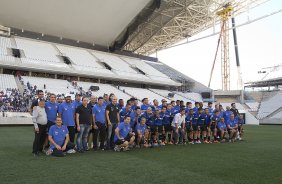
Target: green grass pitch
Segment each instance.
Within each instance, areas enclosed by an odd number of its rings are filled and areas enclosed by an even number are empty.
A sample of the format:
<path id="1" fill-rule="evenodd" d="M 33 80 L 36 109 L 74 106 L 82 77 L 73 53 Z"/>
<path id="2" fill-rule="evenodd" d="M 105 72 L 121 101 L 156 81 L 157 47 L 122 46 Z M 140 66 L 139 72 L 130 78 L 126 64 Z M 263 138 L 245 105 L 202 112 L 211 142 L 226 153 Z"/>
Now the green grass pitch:
<path id="1" fill-rule="evenodd" d="M 0 183 L 4 184 L 9 183 L 99 183 L 112 183 L 119 184 L 131 183 L 133 184 L 140 183 L 144 184 L 149 183 L 179 183 L 183 184 L 188 183 L 194 184 L 201 183 L 225 184 L 240 183 L 249 183 L 253 184 L 266 183 L 282 184 L 282 126 L 245 126 L 246 133 L 245 140 L 240 142 L 219 144 L 175 146 L 167 146 L 159 148 L 137 149 L 127 152 L 100 151 L 96 152 L 91 151 L 81 154 L 75 154 L 62 158 L 49 157 L 42 155 L 38 157 L 33 157 L 31 152 L 33 137 L 32 127 L 0 127 Z"/>

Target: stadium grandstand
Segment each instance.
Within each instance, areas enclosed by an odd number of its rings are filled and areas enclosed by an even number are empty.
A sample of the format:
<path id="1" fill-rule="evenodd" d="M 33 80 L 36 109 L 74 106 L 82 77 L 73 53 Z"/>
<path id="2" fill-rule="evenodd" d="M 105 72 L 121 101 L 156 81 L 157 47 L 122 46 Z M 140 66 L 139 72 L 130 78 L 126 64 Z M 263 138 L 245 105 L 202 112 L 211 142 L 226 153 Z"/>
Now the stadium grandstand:
<path id="1" fill-rule="evenodd" d="M 18 112 L 26 113 L 29 108 L 34 97 L 32 97 L 38 89 L 44 90 L 45 96 L 54 92 L 58 98 L 62 98 L 67 94 L 71 94 L 74 99 L 76 93 L 98 96 L 113 93 L 125 100 L 136 97 L 140 105 L 143 98 L 148 97 L 151 104 L 156 98 L 160 103 L 162 99 L 170 100 L 181 100 L 185 102 L 203 102 L 206 107 L 208 102 L 229 103 L 236 102 L 241 112 L 246 114 L 246 123 L 257 124 L 263 118 L 278 114 L 279 105 L 273 107 L 272 112 L 264 112 L 264 100 L 259 101 L 251 100 L 244 101 L 247 94 L 241 93 L 235 94 L 228 92 L 215 92 L 210 88 L 187 76 L 148 55 L 158 50 L 172 45 L 180 40 L 198 33 L 212 26 L 214 22 L 211 17 L 226 2 L 220 1 L 154 1 L 147 0 L 141 1 L 130 1 L 123 0 L 126 5 L 126 10 L 121 2 L 111 1 L 110 4 L 94 1 L 88 6 L 83 6 L 85 15 L 77 16 L 74 20 L 69 21 L 70 14 L 74 12 L 79 15 L 75 2 L 68 2 L 68 10 L 61 11 L 65 1 L 56 2 L 58 8 L 53 10 L 49 3 L 39 5 L 45 7 L 39 16 L 32 16 L 26 13 L 26 9 L 40 9 L 35 1 L 30 2 L 31 6 L 23 2 L 17 2 L 19 8 L 15 9 L 12 19 L 9 8 L 1 8 L 2 15 L 0 19 L 2 35 L 0 39 L 1 111 L 17 111 L 14 116 L 19 117 Z M 245 8 L 258 5 L 259 1 L 232 2 L 237 14 L 244 12 Z M 190 18 L 180 23 L 187 26 L 179 32 L 159 31 L 171 29 L 175 22 L 186 16 Z M 14 1 L 4 2 L 3 7 L 11 7 Z M 11 104 L 19 98 L 21 105 L 14 106 Z M 168 36 L 161 43 L 156 41 L 165 35 Z M 60 19 L 54 19 L 48 15 L 51 10 L 54 17 L 60 17 Z M 115 17 L 115 12 L 112 7 L 119 11 L 119 16 Z M 273 72 L 265 78 L 265 82 L 270 79 Z M 171 34 L 175 34 L 174 38 L 167 39 Z M 164 21 L 160 24 L 156 23 L 160 19 Z M 97 18 L 103 16 L 103 21 Z M 198 20 L 201 14 L 201 21 Z M 19 121 L 9 121 L 15 123 Z"/>

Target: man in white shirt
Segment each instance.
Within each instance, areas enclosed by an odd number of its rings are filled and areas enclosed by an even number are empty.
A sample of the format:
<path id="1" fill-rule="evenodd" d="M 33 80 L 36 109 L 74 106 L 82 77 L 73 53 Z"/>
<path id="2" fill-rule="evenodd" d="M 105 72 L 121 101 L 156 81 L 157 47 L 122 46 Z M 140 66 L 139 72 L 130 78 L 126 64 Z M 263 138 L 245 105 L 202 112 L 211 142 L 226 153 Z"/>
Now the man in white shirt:
<path id="1" fill-rule="evenodd" d="M 44 143 L 46 138 L 47 119 L 47 115 L 45 111 L 45 102 L 44 100 L 40 100 L 38 103 L 38 106 L 33 107 L 32 119 L 33 121 L 34 126 L 35 136 L 33 144 L 33 149 L 32 154 L 33 152 L 34 156 L 38 156 L 39 152 L 42 152 Z"/>
<path id="2" fill-rule="evenodd" d="M 183 108 L 181 108 L 179 112 L 175 115 L 171 125 L 173 129 L 174 144 L 182 144 L 183 137 L 183 133 L 185 124 L 185 109 Z M 180 135 L 180 139 L 179 141 L 179 137 Z"/>

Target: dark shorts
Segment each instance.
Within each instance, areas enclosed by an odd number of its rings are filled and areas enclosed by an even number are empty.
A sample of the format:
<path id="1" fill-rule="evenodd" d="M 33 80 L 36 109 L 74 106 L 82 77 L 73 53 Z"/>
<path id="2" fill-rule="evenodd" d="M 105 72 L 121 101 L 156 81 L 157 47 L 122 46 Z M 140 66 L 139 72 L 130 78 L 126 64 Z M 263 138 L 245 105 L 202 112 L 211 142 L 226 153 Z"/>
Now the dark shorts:
<path id="1" fill-rule="evenodd" d="M 129 142 L 132 136 L 129 134 L 124 138 L 126 139 L 121 140 L 123 139 L 117 139 L 115 143 L 116 145 L 120 145 L 124 143 L 126 141 L 128 141 Z"/>
<path id="2" fill-rule="evenodd" d="M 198 131 L 198 125 L 194 124 L 192 124 L 193 131 Z"/>
<path id="3" fill-rule="evenodd" d="M 214 131 L 216 129 L 215 124 L 212 124 L 211 127 L 211 131 Z"/>
<path id="4" fill-rule="evenodd" d="M 205 131 L 205 126 L 204 128 L 205 125 L 203 124 L 199 124 L 198 126 L 200 131 Z"/>
<path id="5" fill-rule="evenodd" d="M 47 134 L 51 126 L 55 125 L 55 123 L 51 121 L 48 120 L 47 125 Z"/>
<path id="6" fill-rule="evenodd" d="M 163 126 L 152 126 L 151 128 L 151 132 L 157 133 L 155 132 L 162 133 L 163 131 Z"/>
<path id="7" fill-rule="evenodd" d="M 242 128 L 243 125 L 238 125 L 238 130 L 240 134 L 243 129 L 243 126 Z"/>
<path id="8" fill-rule="evenodd" d="M 189 125 L 187 126 L 186 127 L 186 132 L 189 133 L 193 131 L 193 126 L 191 131 L 191 126 Z"/>
<path id="9" fill-rule="evenodd" d="M 171 125 L 164 125 L 165 132 L 171 132 L 172 130 L 172 129 Z"/>

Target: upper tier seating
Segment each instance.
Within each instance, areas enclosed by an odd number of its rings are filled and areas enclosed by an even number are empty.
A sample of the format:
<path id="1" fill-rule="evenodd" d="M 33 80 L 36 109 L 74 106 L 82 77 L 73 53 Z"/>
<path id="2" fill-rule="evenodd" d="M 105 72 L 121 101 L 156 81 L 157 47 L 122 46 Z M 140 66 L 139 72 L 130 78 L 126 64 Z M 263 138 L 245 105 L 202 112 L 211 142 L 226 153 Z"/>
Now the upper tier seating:
<path id="1" fill-rule="evenodd" d="M 13 75 L 1 74 L 0 75 L 0 90 L 6 90 L 8 88 L 12 89 L 16 89 L 18 88 L 14 77 Z"/>

